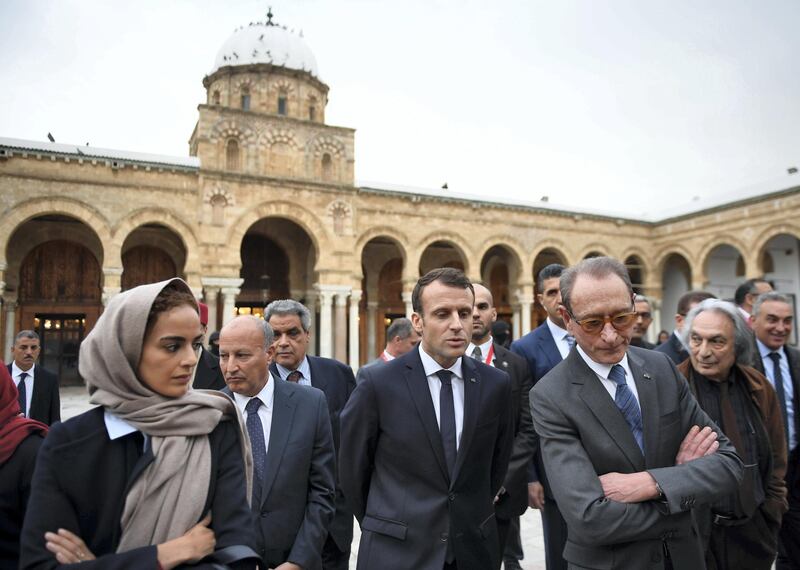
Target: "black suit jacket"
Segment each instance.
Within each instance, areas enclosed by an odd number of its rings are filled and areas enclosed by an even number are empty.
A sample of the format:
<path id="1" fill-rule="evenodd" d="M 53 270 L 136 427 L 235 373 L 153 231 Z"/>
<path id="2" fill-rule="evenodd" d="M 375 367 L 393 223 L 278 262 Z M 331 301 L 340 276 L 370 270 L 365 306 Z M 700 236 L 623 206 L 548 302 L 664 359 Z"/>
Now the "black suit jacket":
<path id="1" fill-rule="evenodd" d="M 142 454 L 133 434 L 110 441 L 104 421 L 104 408 L 98 407 L 67 421 L 53 426 L 40 450 L 34 472 L 31 493 L 21 537 L 20 569 L 50 569 L 59 566 L 53 554 L 45 549 L 44 532 L 65 528 L 80 536 L 98 559 L 80 563 L 81 570 L 124 570 L 132 568 L 156 568 L 156 545 L 147 546 L 116 554 L 121 534 L 120 521 L 128 489 L 154 457 L 150 448 Z M 208 496 L 202 512 L 212 511 L 213 517 L 210 527 L 215 533 L 217 550 L 234 546 L 250 548 L 254 557 L 257 543 L 251 512 L 246 503 L 244 465 L 241 455 L 237 426 L 232 421 L 222 421 L 209 436 L 211 451 L 211 477 Z M 255 560 L 234 567 L 255 568 Z"/>
<path id="2" fill-rule="evenodd" d="M 348 366 L 336 360 L 322 357 L 307 356 L 310 368 L 312 386 L 323 391 L 326 397 L 333 436 L 334 446 L 338 455 L 340 443 L 340 415 L 355 387 L 355 380 L 352 369 Z M 353 536 L 353 514 L 346 502 L 337 481 L 336 502 L 336 513 L 329 527 L 329 533 L 341 551 L 349 551 Z M 281 378 L 276 365 L 274 361 L 270 366 L 270 371 L 274 377 Z"/>
<path id="3" fill-rule="evenodd" d="M 524 514 L 528 506 L 527 482 L 529 466 L 533 458 L 538 441 L 533 428 L 528 394 L 532 386 L 532 379 L 525 359 L 496 343 L 493 343 L 495 356 L 493 363 L 494 367 L 509 374 L 511 381 L 511 397 L 514 440 L 507 473 L 503 486 L 506 491 L 495 506 L 496 515 L 500 518 L 507 519 Z"/>
<path id="4" fill-rule="evenodd" d="M 327 405 L 324 394 L 318 390 L 271 378 L 274 383 L 274 400 L 265 475 L 261 495 L 261 504 L 252 506 L 260 532 L 260 553 L 267 566 L 272 568 L 288 561 L 299 565 L 305 570 L 320 570 L 322 566 L 321 554 L 335 510 L 335 458 Z M 233 397 L 230 390 L 226 387 L 221 391 Z"/>
<path id="5" fill-rule="evenodd" d="M 341 486 L 362 528 L 357 569 L 362 570 L 441 570 L 444 565 L 448 540 L 451 544 L 459 570 L 488 570 L 499 567 L 498 540 L 493 501 L 504 480 L 513 442 L 513 426 L 511 414 L 511 385 L 508 374 L 467 357 L 462 358 L 462 369 L 465 381 L 463 428 L 452 479 L 448 472 L 431 394 L 418 348 L 384 365 L 368 368 L 342 414 L 342 436 L 339 467 Z"/>
<path id="6" fill-rule="evenodd" d="M 4 463 L 0 464 L 0 569 L 18 569 L 19 557 L 19 541 L 24 516 L 30 493 L 31 483 L 37 453 L 44 439 L 38 432 L 28 436 L 19 444 L 10 458 Z"/>
<path id="7" fill-rule="evenodd" d="M 60 397 L 58 379 L 55 374 L 38 365 L 34 365 L 33 392 L 30 407 L 27 416 L 31 419 L 37 420 L 48 425 L 60 421 Z M 8 364 L 7 367 L 10 375 L 12 370 L 12 364 Z"/>
<path id="8" fill-rule="evenodd" d="M 193 386 L 194 389 L 199 389 L 222 390 L 226 385 L 219 363 L 219 358 L 203 347 L 200 358 L 197 364 Z"/>
<path id="9" fill-rule="evenodd" d="M 676 365 L 680 364 L 688 358 L 689 358 L 689 353 L 673 332 L 669 337 L 669 339 L 655 348 L 656 351 L 666 354 Z"/>

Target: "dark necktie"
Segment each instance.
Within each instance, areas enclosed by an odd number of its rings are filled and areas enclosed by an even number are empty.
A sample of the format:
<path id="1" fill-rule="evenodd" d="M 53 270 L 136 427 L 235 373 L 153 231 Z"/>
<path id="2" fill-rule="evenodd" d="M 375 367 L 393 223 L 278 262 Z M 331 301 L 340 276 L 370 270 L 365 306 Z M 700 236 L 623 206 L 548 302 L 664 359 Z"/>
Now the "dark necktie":
<path id="1" fill-rule="evenodd" d="M 452 371 L 442 369 L 436 373 L 441 381 L 441 385 L 439 398 L 440 416 L 440 430 L 445 457 L 449 473 L 452 477 L 455 464 L 457 451 L 456 442 L 456 426 L 452 384 Z"/>
<path id="2" fill-rule="evenodd" d="M 776 352 L 770 352 L 769 357 L 773 363 L 773 375 L 774 387 L 778 397 L 788 446 L 788 442 L 789 434 L 785 391 L 782 374 L 780 366 L 780 354 Z"/>
<path id="3" fill-rule="evenodd" d="M 479 346 L 475 346 L 471 354 L 472 358 L 473 358 L 479 361 L 482 361 L 482 352 L 480 347 Z"/>
<path id="4" fill-rule="evenodd" d="M 26 402 L 27 398 L 27 391 L 25 383 L 25 379 L 27 378 L 28 374 L 27 372 L 21 372 L 19 383 L 17 387 L 18 391 L 18 400 L 21 412 L 27 418 Z"/>
<path id="5" fill-rule="evenodd" d="M 295 371 L 290 372 L 286 380 L 290 382 L 297 383 L 298 383 L 301 378 L 303 377 L 302 373 L 298 370 L 293 370 Z"/>
<path id="6" fill-rule="evenodd" d="M 571 351 L 574 347 L 576 342 L 574 336 L 567 334 L 564 339 L 568 342 L 569 348 Z"/>
<path id="7" fill-rule="evenodd" d="M 644 454 L 643 433 L 642 419 L 639 406 L 634 395 L 626 383 L 626 373 L 622 365 L 616 364 L 612 368 L 607 379 L 614 381 L 617 386 L 615 396 L 615 403 L 622 413 L 625 420 L 628 424 L 635 439 Z"/>
<path id="8" fill-rule="evenodd" d="M 252 504 L 252 508 L 257 511 L 260 507 L 260 501 L 266 463 L 266 446 L 263 428 L 261 421 L 258 415 L 258 410 L 262 403 L 259 398 L 254 397 L 246 405 L 247 418 L 246 423 L 248 432 L 250 437 L 254 468 L 254 474 Z"/>

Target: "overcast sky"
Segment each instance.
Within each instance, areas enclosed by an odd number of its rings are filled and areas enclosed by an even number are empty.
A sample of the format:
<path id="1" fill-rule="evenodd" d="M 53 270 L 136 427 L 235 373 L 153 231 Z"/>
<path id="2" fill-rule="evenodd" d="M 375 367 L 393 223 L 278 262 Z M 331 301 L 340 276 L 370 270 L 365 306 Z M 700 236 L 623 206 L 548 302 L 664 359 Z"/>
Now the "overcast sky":
<path id="1" fill-rule="evenodd" d="M 438 189 L 446 180 L 451 191 L 536 201 L 546 194 L 554 204 L 656 216 L 668 206 L 731 193 L 751 185 L 777 189 L 800 184 L 800 175 L 788 176 L 787 167 L 800 165 L 800 2 L 796 0 L 586 1 L 350 0 L 272 0 L 276 22 L 301 30 L 317 59 L 320 76 L 330 87 L 327 123 L 356 128 L 356 179 Z M 58 142 L 185 156 L 197 116 L 196 105 L 206 100 L 201 79 L 210 71 L 219 48 L 237 26 L 264 19 L 269 2 L 222 0 L 1 0 L 0 5 L 0 136 L 44 140 L 50 131 Z"/>

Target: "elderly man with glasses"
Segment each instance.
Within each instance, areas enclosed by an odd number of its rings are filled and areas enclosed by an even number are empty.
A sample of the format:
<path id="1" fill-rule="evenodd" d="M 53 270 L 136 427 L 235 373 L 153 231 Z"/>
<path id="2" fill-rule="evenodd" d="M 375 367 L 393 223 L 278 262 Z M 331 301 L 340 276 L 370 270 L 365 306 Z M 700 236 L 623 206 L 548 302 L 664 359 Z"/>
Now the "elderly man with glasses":
<path id="1" fill-rule="evenodd" d="M 752 361 L 752 336 L 744 319 L 732 303 L 709 298 L 701 303 L 688 314 L 682 340 L 689 348 L 690 358 L 678 366 L 703 410 L 718 424 L 733 443 L 745 467 L 742 482 L 734 492 L 720 498 L 708 507 L 698 509 L 697 518 L 706 552 L 706 562 L 709 569 L 769 570 L 776 557 L 781 518 L 787 507 L 784 477 L 787 465 L 786 439 L 783 420 L 776 391 L 762 373 L 744 364 Z"/>
<path id="2" fill-rule="evenodd" d="M 560 282 L 562 301 L 561 313 L 568 330 L 576 339 L 577 348 L 535 385 L 530 394 L 535 429 L 540 438 L 542 454 L 554 495 L 568 526 L 568 538 L 563 555 L 571 567 L 638 570 L 642 568 L 704 568 L 704 557 L 690 510 L 736 491 L 743 467 L 730 441 L 701 409 L 672 362 L 661 353 L 629 346 L 636 317 L 631 281 L 624 266 L 616 260 L 602 257 L 586 259 L 563 273 Z"/>

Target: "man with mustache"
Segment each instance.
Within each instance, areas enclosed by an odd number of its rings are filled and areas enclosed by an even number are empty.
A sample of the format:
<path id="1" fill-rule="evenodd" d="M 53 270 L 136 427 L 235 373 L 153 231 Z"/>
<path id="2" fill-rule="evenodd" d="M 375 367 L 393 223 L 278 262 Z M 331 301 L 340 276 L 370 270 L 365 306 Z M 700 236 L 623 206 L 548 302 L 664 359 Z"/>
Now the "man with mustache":
<path id="1" fill-rule="evenodd" d="M 25 417 L 39 421 L 47 425 L 51 425 L 60 420 L 61 407 L 60 402 L 59 384 L 56 375 L 40 366 L 35 365 L 41 350 L 41 342 L 39 336 L 34 331 L 24 330 L 18 333 L 11 349 L 13 360 L 7 367 L 18 390 L 20 409 Z"/>
<path id="2" fill-rule="evenodd" d="M 511 383 L 507 373 L 465 356 L 472 328 L 474 288 L 463 272 L 449 267 L 430 271 L 417 282 L 412 295 L 412 323 L 423 339 L 416 349 L 381 366 L 368 368 L 342 413 L 342 435 L 339 462 L 340 480 L 347 500 L 362 528 L 357 568 L 361 570 L 490 570 L 500 568 L 500 557 L 494 502 L 503 484 L 512 446 Z"/>

